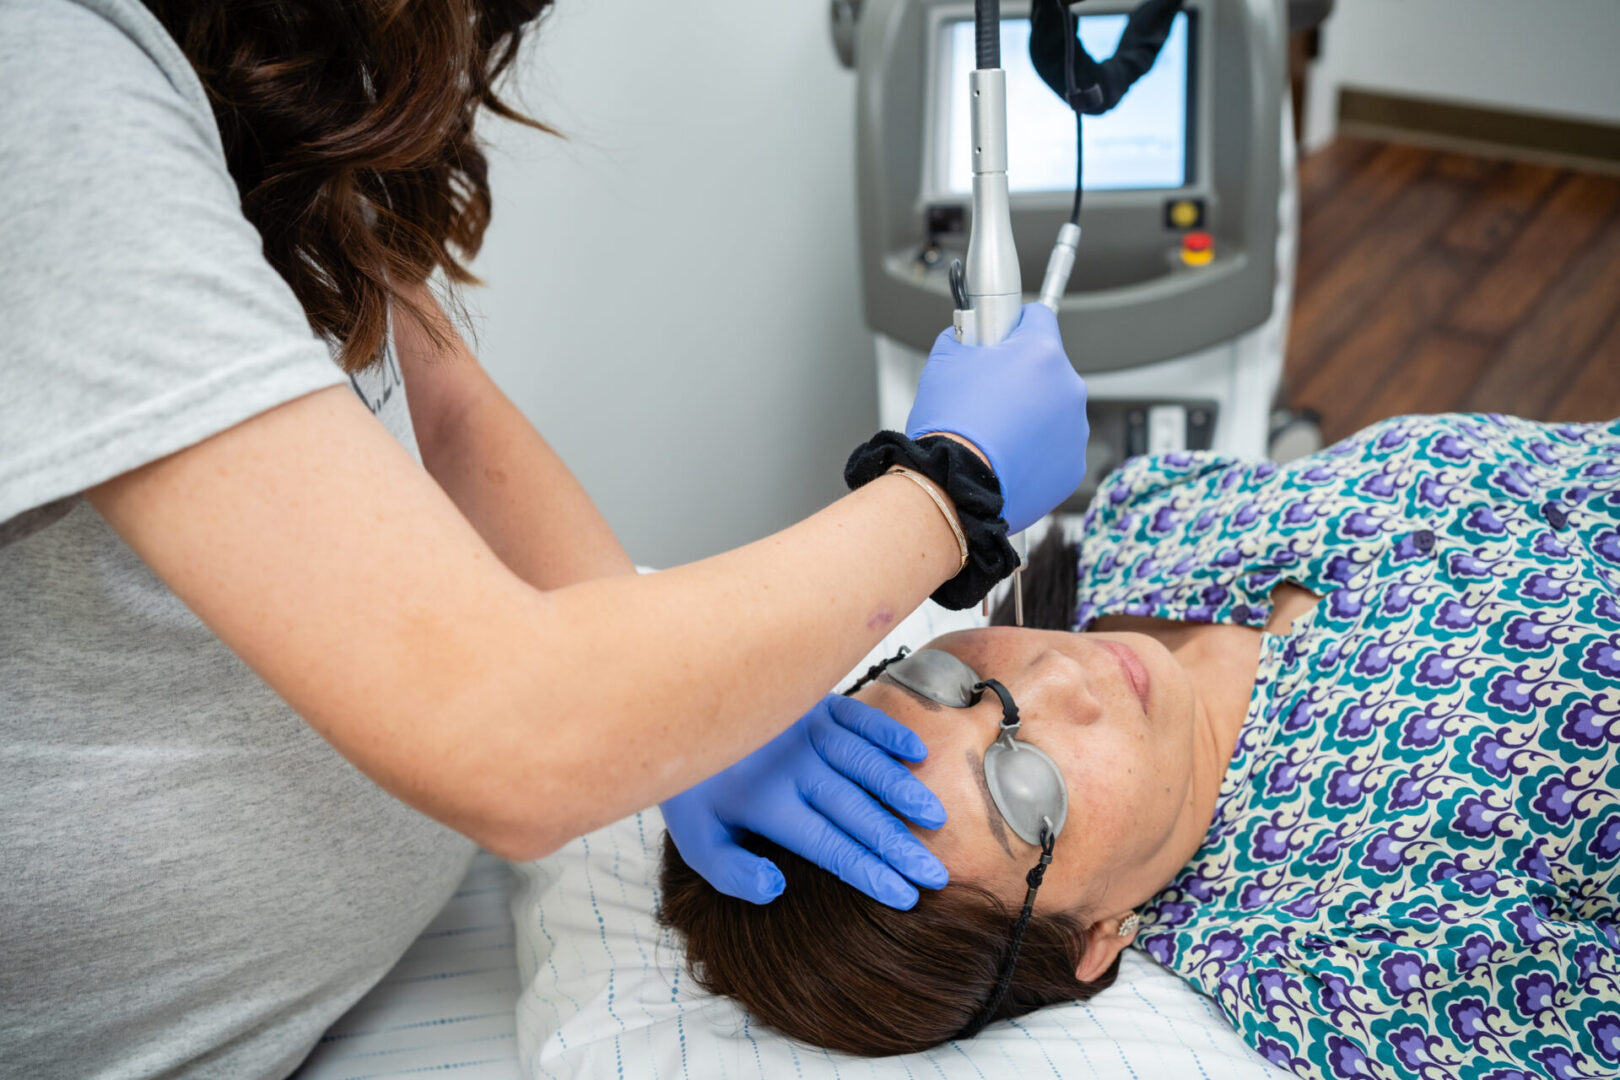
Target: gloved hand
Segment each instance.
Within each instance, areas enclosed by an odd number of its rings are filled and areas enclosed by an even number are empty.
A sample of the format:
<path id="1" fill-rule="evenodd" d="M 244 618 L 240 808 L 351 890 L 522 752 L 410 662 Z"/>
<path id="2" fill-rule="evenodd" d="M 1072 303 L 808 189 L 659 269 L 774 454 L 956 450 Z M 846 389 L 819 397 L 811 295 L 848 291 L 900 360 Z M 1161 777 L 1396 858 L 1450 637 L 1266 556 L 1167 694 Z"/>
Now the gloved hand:
<path id="1" fill-rule="evenodd" d="M 743 849 L 738 842 L 743 831 L 759 835 L 835 874 L 845 882 L 893 908 L 910 909 L 919 895 L 906 878 L 926 887 L 940 888 L 949 880 L 946 869 L 877 798 L 924 828 L 939 828 L 946 820 L 945 809 L 933 793 L 890 755 L 917 762 L 927 755 L 927 746 L 911 730 L 880 711 L 853 699 L 832 693 L 777 738 L 724 771 L 661 804 L 666 826 L 684 861 L 723 893 L 763 905 L 782 893 L 786 881 L 774 863 Z"/>
<path id="2" fill-rule="evenodd" d="M 1077 488 L 1084 476 L 1088 434 L 1085 385 L 1065 355 L 1054 313 L 1038 302 L 1024 305 L 1019 323 L 1002 343 L 984 348 L 957 344 L 950 329 L 939 335 L 923 370 L 905 433 L 912 440 L 929 433 L 954 433 L 976 445 L 988 459 L 1001 487 L 1009 533 L 1018 533 L 1055 508 Z"/>

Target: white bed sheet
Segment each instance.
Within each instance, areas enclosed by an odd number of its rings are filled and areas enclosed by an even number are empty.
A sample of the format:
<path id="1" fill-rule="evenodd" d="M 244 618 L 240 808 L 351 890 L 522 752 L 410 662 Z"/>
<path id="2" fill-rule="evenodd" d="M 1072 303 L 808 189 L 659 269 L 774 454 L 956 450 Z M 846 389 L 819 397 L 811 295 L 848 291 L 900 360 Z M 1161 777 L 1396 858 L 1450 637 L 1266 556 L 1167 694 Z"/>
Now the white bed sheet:
<path id="1" fill-rule="evenodd" d="M 442 1075 L 458 1080 L 520 1080 L 515 1032 L 515 1009 L 519 988 L 510 901 L 516 882 L 508 863 L 480 851 L 452 899 L 384 979 L 330 1029 L 296 1076 L 301 1080 L 365 1080 Z"/>
<path id="2" fill-rule="evenodd" d="M 733 1078 L 753 1080 L 792 1075 L 798 1080 L 972 1078 L 995 1076 L 1126 1078 L 1130 1080 L 1286 1080 L 1283 1075 L 1243 1045 L 1210 1001 L 1134 950 L 1127 950 L 1117 985 L 1085 1005 L 1056 1006 L 928 1054 L 876 1060 L 854 1059 L 802 1046 L 757 1025 L 733 1005 L 693 989 L 677 944 L 653 923 L 655 860 L 662 822 L 651 810 L 584 837 L 545 860 L 518 868 L 521 885 L 506 862 L 481 852 L 448 905 L 387 976 L 328 1032 L 298 1074 L 299 1080 L 379 1080 L 445 1073 L 460 1080 L 640 1078 Z M 977 613 L 951 613 L 927 604 L 886 638 L 861 666 L 905 643 L 914 647 L 943 632 L 983 624 Z"/>
<path id="3" fill-rule="evenodd" d="M 983 1080 L 1002 1077 L 1104 1080 L 1282 1080 L 1286 1077 L 1248 1048 L 1222 1017 L 1214 1003 L 1136 950 L 1126 950 L 1116 985 L 1084 1004 L 1055 1005 L 923 1054 L 876 1059 L 854 1058 L 800 1044 L 758 1024 L 732 1002 L 707 995 L 693 986 L 677 942 L 653 922 L 662 821 L 655 808 L 575 841 L 553 856 L 518 868 L 525 885 L 513 907 L 518 917 L 518 955 L 524 986 L 516 1018 L 525 1077 L 552 1080 L 711 1080 Z"/>

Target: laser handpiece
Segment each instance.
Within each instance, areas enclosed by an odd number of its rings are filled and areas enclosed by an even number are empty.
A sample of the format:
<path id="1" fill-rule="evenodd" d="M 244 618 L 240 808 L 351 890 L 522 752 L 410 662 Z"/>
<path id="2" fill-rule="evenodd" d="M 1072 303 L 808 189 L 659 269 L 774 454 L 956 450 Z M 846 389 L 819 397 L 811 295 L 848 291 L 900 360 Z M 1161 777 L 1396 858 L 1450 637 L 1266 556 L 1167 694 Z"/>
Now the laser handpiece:
<path id="1" fill-rule="evenodd" d="M 1018 323 L 1022 304 L 1022 281 L 1012 229 L 1007 173 L 1006 102 L 1006 72 L 997 66 L 975 68 L 969 75 L 972 160 L 972 224 L 962 285 L 968 306 L 954 311 L 953 324 L 958 342 L 978 346 L 999 344 Z"/>
<path id="2" fill-rule="evenodd" d="M 952 266 L 952 287 L 957 306 L 952 316 L 956 341 L 970 345 L 993 345 L 1003 341 L 1019 321 L 1023 297 L 1022 280 L 1013 236 L 1007 174 L 1006 71 L 1000 67 L 1000 24 L 998 0 L 975 0 L 976 68 L 968 74 L 972 157 L 972 221 L 965 270 L 960 263 Z M 1042 282 L 1040 301 L 1055 312 L 1071 273 L 1080 236 L 1079 225 L 1067 222 L 1060 231 Z M 1012 583 L 1015 625 L 1024 625 L 1021 571 L 1027 563 L 1027 539 L 1022 532 L 1011 539 L 1020 561 Z"/>

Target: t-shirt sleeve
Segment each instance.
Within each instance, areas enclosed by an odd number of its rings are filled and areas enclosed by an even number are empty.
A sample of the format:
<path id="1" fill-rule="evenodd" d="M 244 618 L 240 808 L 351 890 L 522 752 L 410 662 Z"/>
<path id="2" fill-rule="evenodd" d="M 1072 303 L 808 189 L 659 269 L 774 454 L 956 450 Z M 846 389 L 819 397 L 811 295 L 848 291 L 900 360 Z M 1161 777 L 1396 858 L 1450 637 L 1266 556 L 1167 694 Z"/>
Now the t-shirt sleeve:
<path id="1" fill-rule="evenodd" d="M 259 234 L 243 216 L 203 89 L 173 42 L 138 4 L 119 5 L 118 20 L 66 0 L 18 0 L 0 21 L 0 352 L 0 522 L 172 453 L 279 404 L 344 380 L 325 345 L 313 334 L 292 291 L 263 257 Z"/>

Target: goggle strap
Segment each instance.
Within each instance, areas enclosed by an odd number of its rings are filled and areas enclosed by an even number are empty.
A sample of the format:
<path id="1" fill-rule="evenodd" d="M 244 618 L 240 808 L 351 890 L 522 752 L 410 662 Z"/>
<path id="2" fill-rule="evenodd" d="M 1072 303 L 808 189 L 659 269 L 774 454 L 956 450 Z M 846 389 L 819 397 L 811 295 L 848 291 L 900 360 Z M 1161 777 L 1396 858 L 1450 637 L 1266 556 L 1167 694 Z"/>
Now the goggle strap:
<path id="1" fill-rule="evenodd" d="M 1010 693 L 1002 683 L 995 679 L 986 679 L 975 684 L 973 690 L 976 695 L 987 689 L 993 691 L 1003 706 L 1003 717 L 1001 723 L 1003 732 L 1016 731 L 1021 727 L 1021 720 L 1017 706 Z"/>
<path id="2" fill-rule="evenodd" d="M 887 667 L 907 656 L 910 652 L 909 647 L 902 645 L 896 654 L 873 665 L 851 686 L 842 692 L 842 696 L 849 697 L 880 676 Z"/>
<path id="3" fill-rule="evenodd" d="M 1025 901 L 1011 935 L 1009 952 L 997 980 L 985 1005 L 974 1019 L 956 1038 L 961 1039 L 972 1038 L 992 1021 L 1010 988 L 1022 942 L 1033 914 L 1034 899 L 1051 860 L 1056 836 L 1048 829 L 1043 829 L 1041 857 L 1037 865 L 1026 873 L 1027 890 Z"/>
<path id="4" fill-rule="evenodd" d="M 1051 864 L 1054 840 L 1049 830 L 1043 829 L 1043 839 L 1042 854 L 1037 865 L 1029 870 L 1026 875 L 1027 891 L 1021 917 L 1026 918 L 1032 913 L 1035 895 L 1043 880 L 1047 867 Z"/>

